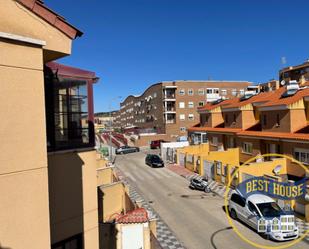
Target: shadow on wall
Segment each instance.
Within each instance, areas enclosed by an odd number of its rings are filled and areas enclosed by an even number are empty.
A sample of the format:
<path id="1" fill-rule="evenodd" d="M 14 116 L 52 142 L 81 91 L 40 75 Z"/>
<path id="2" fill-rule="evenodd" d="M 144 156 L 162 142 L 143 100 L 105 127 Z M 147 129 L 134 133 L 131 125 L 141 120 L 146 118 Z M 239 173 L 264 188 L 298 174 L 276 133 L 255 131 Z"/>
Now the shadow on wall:
<path id="1" fill-rule="evenodd" d="M 51 230 L 51 238 L 52 248 L 65 248 L 71 237 L 78 237 L 77 240 L 84 244 L 83 236 L 84 226 L 84 222 L 83 218 L 84 208 L 83 204 L 84 200 L 83 193 L 83 168 L 84 162 L 76 152 L 69 152 L 67 153 L 57 153 L 48 155 L 48 169 L 49 191 L 50 218 Z"/>
<path id="2" fill-rule="evenodd" d="M 13 249 L 9 247 L 3 247 L 1 243 L 0 244 L 0 249 Z"/>
<path id="3" fill-rule="evenodd" d="M 115 223 L 100 223 L 99 226 L 99 248 L 117 249 L 117 238 L 118 231 L 116 228 Z"/>

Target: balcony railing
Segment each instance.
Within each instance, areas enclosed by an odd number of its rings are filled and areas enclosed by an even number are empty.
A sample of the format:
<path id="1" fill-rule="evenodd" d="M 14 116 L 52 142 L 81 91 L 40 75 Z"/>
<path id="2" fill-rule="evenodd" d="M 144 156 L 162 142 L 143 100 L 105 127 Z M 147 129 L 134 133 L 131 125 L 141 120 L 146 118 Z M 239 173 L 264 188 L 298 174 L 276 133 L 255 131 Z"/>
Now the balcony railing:
<path id="1" fill-rule="evenodd" d="M 168 124 L 172 124 L 176 123 L 176 120 L 174 119 L 170 119 L 172 120 L 166 120 L 165 123 Z"/>

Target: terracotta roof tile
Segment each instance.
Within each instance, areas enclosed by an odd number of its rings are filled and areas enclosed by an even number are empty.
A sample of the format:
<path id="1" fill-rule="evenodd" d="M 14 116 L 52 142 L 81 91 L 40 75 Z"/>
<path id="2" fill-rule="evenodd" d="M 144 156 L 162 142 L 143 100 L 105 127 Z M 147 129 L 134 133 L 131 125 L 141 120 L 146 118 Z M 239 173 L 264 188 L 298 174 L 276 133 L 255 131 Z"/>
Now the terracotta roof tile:
<path id="1" fill-rule="evenodd" d="M 235 102 L 238 102 L 238 98 L 231 98 L 233 99 L 228 99 L 221 102 L 217 104 L 213 104 L 210 102 L 205 105 L 201 107 L 198 107 L 198 111 L 207 111 L 217 108 L 215 107 L 223 106 L 231 104 Z"/>
<path id="2" fill-rule="evenodd" d="M 285 92 L 283 91 L 278 97 L 274 99 L 272 99 L 268 102 L 260 106 L 262 107 L 273 106 L 284 105 L 288 105 L 294 103 L 299 100 L 306 96 L 309 96 L 309 88 L 305 88 L 307 89 L 302 89 L 298 90 L 295 94 L 289 97 L 281 98 L 281 95 Z M 286 90 L 287 89 L 283 88 L 284 89 Z"/>
<path id="3" fill-rule="evenodd" d="M 242 132 L 238 132 L 237 135 L 250 136 L 258 137 L 273 138 L 289 139 L 302 140 L 309 140 L 309 134 L 301 133 L 296 133 L 278 132 L 273 132 L 255 131 L 240 131 Z"/>
<path id="4" fill-rule="evenodd" d="M 189 131 L 196 131 L 213 132 L 219 132 L 232 133 L 236 133 L 242 131 L 240 128 L 227 128 L 211 127 L 192 127 L 187 130 Z"/>
<path id="5" fill-rule="evenodd" d="M 248 99 L 243 101 L 241 101 L 239 97 L 237 100 L 238 100 L 237 102 L 223 107 L 223 109 L 231 108 L 235 108 L 243 106 L 249 104 L 272 101 L 273 99 L 277 99 L 284 91 L 285 90 L 279 89 L 278 90 L 271 92 L 262 92 L 256 95 L 255 95 Z"/>
<path id="6" fill-rule="evenodd" d="M 123 215 L 119 215 L 116 219 L 115 221 L 118 223 L 128 224 L 129 223 L 144 223 L 149 221 L 147 220 L 149 220 L 147 211 L 143 208 L 140 208 L 130 211 Z"/>
<path id="7" fill-rule="evenodd" d="M 69 37 L 69 38 L 74 39 L 83 35 L 83 33 L 75 27 L 67 22 L 63 17 L 59 15 L 55 12 L 47 7 L 42 0 L 14 0 L 16 1 L 25 7 L 44 20 L 49 23 Z"/>

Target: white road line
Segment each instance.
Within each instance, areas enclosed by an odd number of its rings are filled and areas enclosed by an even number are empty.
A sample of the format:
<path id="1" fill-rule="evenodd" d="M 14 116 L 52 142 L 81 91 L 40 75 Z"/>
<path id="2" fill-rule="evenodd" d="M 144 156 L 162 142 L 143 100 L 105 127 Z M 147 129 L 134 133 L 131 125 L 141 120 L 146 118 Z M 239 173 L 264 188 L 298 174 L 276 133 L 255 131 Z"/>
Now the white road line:
<path id="1" fill-rule="evenodd" d="M 146 171 L 154 177 L 155 178 L 160 179 L 163 177 L 159 175 L 158 175 L 155 169 L 151 169 L 153 170 Z"/>
<path id="2" fill-rule="evenodd" d="M 155 172 L 163 177 L 169 178 L 172 176 L 165 173 L 165 172 L 167 172 L 162 169 L 156 169 Z"/>
<path id="3" fill-rule="evenodd" d="M 175 173 L 168 169 L 164 169 L 164 170 L 166 173 L 167 174 L 171 176 L 177 176 L 179 175 Z"/>

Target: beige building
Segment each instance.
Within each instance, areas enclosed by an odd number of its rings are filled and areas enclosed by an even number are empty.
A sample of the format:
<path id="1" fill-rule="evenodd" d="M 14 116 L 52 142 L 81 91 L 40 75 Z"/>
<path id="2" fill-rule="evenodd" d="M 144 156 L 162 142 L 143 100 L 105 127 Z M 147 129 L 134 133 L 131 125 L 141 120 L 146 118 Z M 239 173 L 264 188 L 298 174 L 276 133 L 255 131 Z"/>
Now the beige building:
<path id="1" fill-rule="evenodd" d="M 180 136 L 185 136 L 187 128 L 199 123 L 199 115 L 197 112 L 197 107 L 202 106 L 207 102 L 215 101 L 221 98 L 231 98 L 243 95 L 248 87 L 252 83 L 245 81 L 192 81 L 181 80 L 177 81 L 166 81 L 155 84 L 146 89 L 143 94 L 137 96 L 129 95 L 120 105 L 120 110 L 116 119 L 116 125 L 121 127 L 126 132 L 132 132 L 139 136 L 137 146 L 147 145 L 151 140 L 157 139 L 174 140 Z"/>
<path id="2" fill-rule="evenodd" d="M 4 118 L 0 125 L 0 247 L 13 249 L 78 248 L 98 249 L 98 213 L 96 177 L 96 153 L 93 149 L 92 129 L 90 116 L 93 112 L 92 103 L 92 83 L 96 80 L 93 73 L 64 67 L 56 75 L 53 70 L 57 65 L 44 65 L 53 60 L 70 55 L 72 40 L 83 34 L 44 5 L 40 0 L 0 0 L 0 7 L 0 64 L 1 94 L 0 111 Z M 80 109 L 88 100 L 88 126 L 81 126 L 81 116 L 86 114 Z M 73 83 L 64 77 L 66 69 L 79 79 Z M 68 122 L 62 108 L 70 108 L 74 114 Z M 70 99 L 71 105 L 67 107 L 65 98 Z M 77 94 L 76 89 L 83 90 L 83 94 Z"/>

